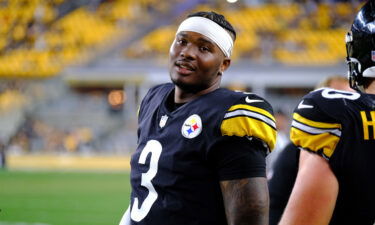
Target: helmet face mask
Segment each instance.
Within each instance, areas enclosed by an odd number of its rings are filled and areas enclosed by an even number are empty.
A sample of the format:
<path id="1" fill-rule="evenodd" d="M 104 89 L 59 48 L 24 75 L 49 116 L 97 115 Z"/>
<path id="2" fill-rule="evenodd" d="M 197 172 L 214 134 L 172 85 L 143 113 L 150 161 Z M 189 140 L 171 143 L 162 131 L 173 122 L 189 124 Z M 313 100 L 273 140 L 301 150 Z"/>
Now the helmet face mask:
<path id="1" fill-rule="evenodd" d="M 346 41 L 347 59 L 346 57 L 347 64 L 349 68 L 348 75 L 349 83 L 350 87 L 356 90 L 360 90 L 358 86 L 362 86 L 363 77 L 361 71 L 361 64 L 358 60 L 357 58 L 353 58 L 353 36 L 351 31 L 347 33 L 346 37 Z"/>
<path id="2" fill-rule="evenodd" d="M 348 75 L 350 87 L 357 90 L 360 88 L 357 86 L 362 86 L 363 82 L 363 77 L 361 71 L 360 73 L 361 68 L 361 64 L 360 63 L 357 59 L 353 58 L 347 57 L 347 63 L 349 68 Z"/>
<path id="3" fill-rule="evenodd" d="M 366 79 L 365 77 L 375 78 L 375 73 L 373 72 L 375 69 L 375 5 L 374 1 L 370 0 L 364 5 L 357 15 L 354 21 L 350 31 L 346 36 L 347 63 L 349 67 L 348 75 L 350 83 L 350 87 L 359 91 L 360 91 L 360 86 L 363 86 Z"/>

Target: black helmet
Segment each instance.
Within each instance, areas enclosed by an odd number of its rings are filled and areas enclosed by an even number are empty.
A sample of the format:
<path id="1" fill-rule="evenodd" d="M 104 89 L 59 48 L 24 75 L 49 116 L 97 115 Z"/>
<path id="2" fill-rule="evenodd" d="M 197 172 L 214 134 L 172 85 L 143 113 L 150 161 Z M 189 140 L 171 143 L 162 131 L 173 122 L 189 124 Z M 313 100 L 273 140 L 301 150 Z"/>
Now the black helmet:
<path id="1" fill-rule="evenodd" d="M 346 36 L 347 62 L 349 66 L 349 71 L 348 73 L 350 82 L 350 86 L 355 89 L 359 90 L 358 86 L 362 86 L 364 81 L 364 77 L 370 77 L 375 78 L 375 4 L 374 0 L 369 0 L 361 9 L 358 13 L 353 23 L 351 29 Z"/>

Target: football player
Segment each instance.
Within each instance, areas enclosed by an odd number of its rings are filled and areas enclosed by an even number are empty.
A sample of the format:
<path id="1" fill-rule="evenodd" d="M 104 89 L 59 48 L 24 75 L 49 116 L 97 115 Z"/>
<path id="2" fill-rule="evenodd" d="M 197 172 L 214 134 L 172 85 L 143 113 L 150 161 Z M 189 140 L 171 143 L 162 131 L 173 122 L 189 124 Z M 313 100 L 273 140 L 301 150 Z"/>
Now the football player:
<path id="1" fill-rule="evenodd" d="M 131 160 L 131 196 L 130 205 L 119 224 L 159 225 L 201 225 L 248 224 L 268 224 L 269 201 L 267 183 L 265 175 L 265 156 L 275 145 L 276 131 L 275 122 L 271 106 L 266 100 L 254 94 L 230 91 L 219 86 L 224 71 L 230 66 L 232 49 L 236 34 L 230 23 L 221 15 L 214 12 L 200 12 L 189 15 L 180 25 L 170 49 L 169 71 L 172 82 L 151 88 L 142 101 L 139 112 L 138 146 Z"/>
<path id="2" fill-rule="evenodd" d="M 285 225 L 355 224 L 368 225 L 373 225 L 375 221 L 375 178 L 372 174 L 375 170 L 375 52 L 375 3 L 371 0 L 366 3 L 357 15 L 349 33 L 346 37 L 347 59 L 349 70 L 350 86 L 359 91 L 354 93 L 323 88 L 306 95 L 295 109 L 290 136 L 293 143 L 301 149 L 298 175 L 289 201 L 281 220 L 280 224 Z"/>
<path id="3" fill-rule="evenodd" d="M 277 142 L 274 150 L 267 157 L 273 157 L 267 161 L 267 173 L 270 201 L 269 224 L 274 225 L 278 224 L 281 218 L 283 212 L 286 206 L 293 188 L 298 170 L 300 152 L 299 148 L 290 142 L 286 144 L 286 146 L 281 149 L 277 149 Z M 341 90 L 353 92 L 355 91 L 350 86 L 347 78 L 339 75 L 333 75 L 325 78 L 314 88 L 317 89 L 327 87 L 332 88 L 337 90 Z M 277 117 L 275 114 L 275 118 L 278 123 Z M 278 128 L 278 133 L 280 133 L 279 126 Z"/>

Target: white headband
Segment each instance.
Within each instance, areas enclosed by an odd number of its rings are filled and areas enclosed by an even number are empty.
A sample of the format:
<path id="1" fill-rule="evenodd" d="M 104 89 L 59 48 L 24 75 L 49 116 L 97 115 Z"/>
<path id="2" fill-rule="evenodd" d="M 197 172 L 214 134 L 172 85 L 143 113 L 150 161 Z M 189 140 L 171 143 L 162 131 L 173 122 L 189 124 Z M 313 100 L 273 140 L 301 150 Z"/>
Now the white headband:
<path id="1" fill-rule="evenodd" d="M 219 25 L 211 20 L 203 17 L 189 17 L 181 23 L 176 33 L 176 34 L 182 31 L 190 31 L 199 33 L 207 37 L 211 40 L 218 45 L 218 46 L 222 51 L 226 57 L 230 57 L 232 52 L 233 46 L 233 41 L 231 37 L 227 31 Z"/>

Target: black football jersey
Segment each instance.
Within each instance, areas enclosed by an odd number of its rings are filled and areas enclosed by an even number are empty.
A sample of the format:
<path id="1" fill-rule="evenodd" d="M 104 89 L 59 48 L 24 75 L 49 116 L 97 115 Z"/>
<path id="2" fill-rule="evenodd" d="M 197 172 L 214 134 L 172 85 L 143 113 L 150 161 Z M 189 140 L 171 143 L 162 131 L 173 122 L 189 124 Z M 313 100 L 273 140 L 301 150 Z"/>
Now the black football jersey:
<path id="1" fill-rule="evenodd" d="M 275 146 L 276 128 L 271 106 L 263 99 L 255 95 L 231 91 L 221 88 L 197 98 L 183 105 L 172 111 L 168 109 L 167 98 L 174 90 L 174 84 L 163 84 L 150 89 L 141 104 L 139 112 L 138 147 L 131 159 L 131 220 L 132 224 L 153 225 L 161 224 L 166 225 L 217 225 L 226 224 L 224 208 L 217 172 L 210 159 L 210 155 L 223 138 L 233 136 L 242 137 L 260 141 L 271 150 Z M 238 178 L 237 174 L 233 174 L 234 179 Z M 251 145 L 251 140 L 247 143 Z"/>
<path id="2" fill-rule="evenodd" d="M 312 92 L 304 97 L 295 110 L 293 117 L 291 132 L 291 139 L 294 144 L 306 150 L 314 152 L 322 156 L 327 159 L 339 183 L 339 192 L 334 212 L 330 224 L 350 224 L 373 225 L 375 218 L 375 171 L 375 95 L 360 93 L 354 93 L 325 88 Z"/>

